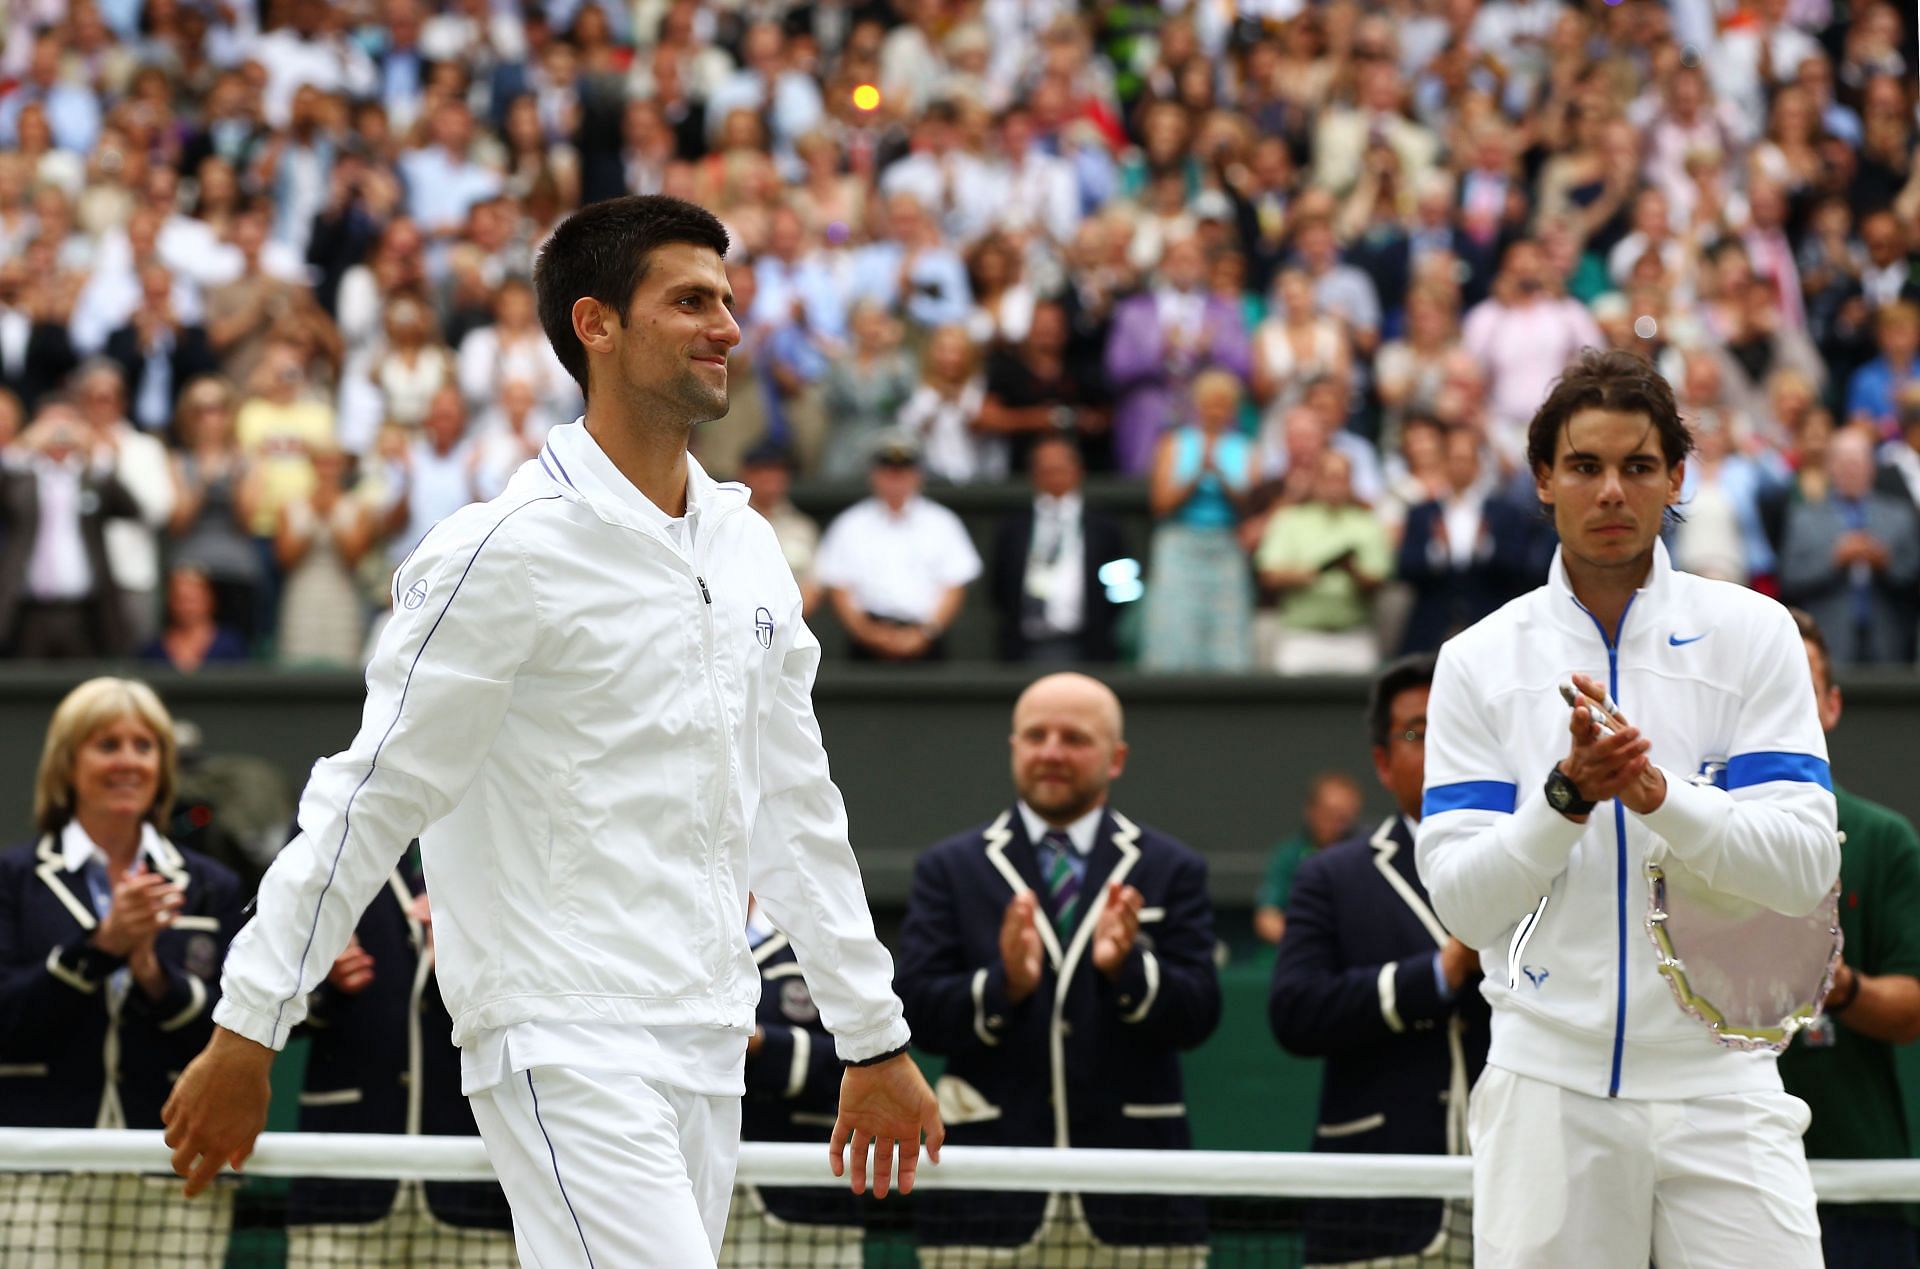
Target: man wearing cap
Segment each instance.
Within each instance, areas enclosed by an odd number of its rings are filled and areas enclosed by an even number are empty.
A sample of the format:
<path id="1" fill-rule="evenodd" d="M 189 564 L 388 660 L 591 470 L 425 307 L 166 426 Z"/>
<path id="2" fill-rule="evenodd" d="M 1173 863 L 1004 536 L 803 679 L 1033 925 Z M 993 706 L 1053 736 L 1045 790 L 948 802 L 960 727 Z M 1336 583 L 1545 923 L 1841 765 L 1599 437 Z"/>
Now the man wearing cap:
<path id="1" fill-rule="evenodd" d="M 982 572 L 982 562 L 957 514 L 921 496 L 922 482 L 918 444 L 905 433 L 885 432 L 874 445 L 869 481 L 872 496 L 847 509 L 829 526 L 816 559 L 816 575 L 851 642 L 853 659 L 891 662 L 937 660 L 945 656 L 943 637 L 961 608 L 966 585 Z"/>

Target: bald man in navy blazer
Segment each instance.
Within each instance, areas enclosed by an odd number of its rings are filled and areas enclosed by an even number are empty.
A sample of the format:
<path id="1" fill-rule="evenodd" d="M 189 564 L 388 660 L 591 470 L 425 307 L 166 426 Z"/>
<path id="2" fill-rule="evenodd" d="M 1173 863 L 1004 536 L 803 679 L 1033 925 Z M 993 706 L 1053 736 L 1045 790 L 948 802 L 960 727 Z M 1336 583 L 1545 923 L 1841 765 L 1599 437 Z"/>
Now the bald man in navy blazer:
<path id="1" fill-rule="evenodd" d="M 1220 1000 L 1205 860 L 1178 841 L 1139 825 L 1107 805 L 1108 786 L 1123 770 L 1126 754 L 1119 701 L 1106 686 L 1082 674 L 1055 674 L 1031 684 L 1016 706 L 1011 747 L 1018 801 L 989 822 L 935 845 L 919 860 L 900 937 L 896 986 L 918 1044 L 949 1059 L 936 1088 L 950 1141 L 962 1144 L 1168 1149 L 1191 1147 L 1178 1054 L 1203 1042 L 1219 1022 Z M 923 1265 L 976 1263 L 979 1247 L 1022 1247 L 1076 1263 L 1102 1263 L 1100 1247 L 1154 1247 L 1154 1264 L 1203 1264 L 1206 1227 L 1200 1199 L 1128 1196 L 953 1193 L 940 1189 L 917 1198 Z"/>

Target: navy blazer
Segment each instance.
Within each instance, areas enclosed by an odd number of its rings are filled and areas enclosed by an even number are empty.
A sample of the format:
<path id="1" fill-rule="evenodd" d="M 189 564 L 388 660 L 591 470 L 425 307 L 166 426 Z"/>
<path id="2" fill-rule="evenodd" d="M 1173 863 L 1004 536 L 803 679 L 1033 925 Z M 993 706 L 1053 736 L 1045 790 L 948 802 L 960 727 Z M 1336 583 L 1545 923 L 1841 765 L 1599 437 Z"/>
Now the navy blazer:
<path id="1" fill-rule="evenodd" d="M 821 1021 L 791 945 L 785 934 L 773 933 L 753 948 L 762 983 L 756 1021 L 762 1038 L 759 1051 L 746 1056 L 741 1136 L 743 1140 L 827 1144 L 835 1120 L 844 1066 L 837 1057 L 833 1038 Z M 758 1191 L 767 1212 L 777 1220 L 801 1224 L 859 1225 L 860 1205 L 847 1186 L 828 1187 L 767 1187 Z"/>
<path id="2" fill-rule="evenodd" d="M 1035 852 L 1016 809 L 990 822 L 934 846 L 918 860 L 899 940 L 896 987 L 918 1044 L 949 1059 L 936 1087 L 950 1144 L 1175 1149 L 1191 1147 L 1178 1054 L 1203 1042 L 1218 1024 L 1221 1006 L 1205 860 L 1184 845 L 1110 810 L 1102 817 L 1082 889 L 1082 914 L 1063 946 L 1042 903 L 1035 916 L 1046 955 L 1036 992 L 1017 1005 L 1008 1001 L 998 940 L 1006 908 L 1017 892 L 1045 893 Z M 916 1200 L 923 1241 L 935 1244 L 1018 1245 L 1034 1237 L 1049 1199 L 1041 1194 L 981 1195 L 932 1191 Z M 1114 1244 L 1196 1244 L 1206 1240 L 1201 1200 L 1086 1195 L 1081 1203 L 1096 1237 Z M 1090 946 L 1110 881 L 1137 887 L 1144 899 L 1139 938 L 1115 981 L 1093 969 Z"/>
<path id="3" fill-rule="evenodd" d="M 300 1102 L 299 1131 L 475 1136 L 478 1130 L 461 1087 L 461 1055 L 451 1039 L 452 1021 L 439 992 L 424 926 L 409 915 L 409 903 L 425 888 L 417 867 L 402 865 L 375 896 L 355 929 L 356 938 L 374 962 L 372 980 L 356 994 L 341 993 L 324 982 L 309 995 L 304 1031 L 312 1038 Z M 384 1216 L 395 1204 L 397 1180 L 329 1180 L 302 1178 L 294 1182 L 287 1198 L 289 1224 L 370 1223 Z M 426 1203 L 436 1217 L 454 1226 L 507 1230 L 512 1218 L 500 1186 L 492 1182 L 426 1183 Z"/>
<path id="4" fill-rule="evenodd" d="M 1396 814 L 1367 838 L 1356 837 L 1306 858 L 1294 879 L 1268 1003 L 1270 1024 L 1280 1044 L 1295 1055 L 1326 1058 L 1315 1147 L 1316 1151 L 1400 1154 L 1465 1153 L 1465 1096 L 1486 1062 L 1491 1014 L 1472 977 L 1448 1002 L 1441 998 L 1433 958 L 1447 938 L 1415 870 L 1413 837 L 1406 822 Z M 1442 1203 L 1437 1200 L 1319 1201 L 1307 1209 L 1305 1263 L 1337 1263 L 1418 1253 L 1444 1235 Z"/>
<path id="5" fill-rule="evenodd" d="M 1396 575 L 1411 586 L 1415 600 L 1402 638 L 1401 653 L 1437 651 L 1448 638 L 1485 617 L 1509 600 L 1537 586 L 1546 574 L 1537 568 L 1537 552 L 1533 550 L 1537 517 L 1498 497 L 1489 497 L 1483 505 L 1479 539 L 1468 565 L 1456 568 L 1436 536 L 1445 516 L 1441 502 L 1429 501 L 1409 508 L 1397 557 Z"/>
<path id="6" fill-rule="evenodd" d="M 165 995 L 157 1001 L 129 982 L 121 1000 L 110 979 L 126 963 L 89 943 L 98 923 L 83 870 L 66 870 L 57 833 L 0 853 L 0 1126 L 159 1129 L 160 1111 L 178 1075 L 210 1038 L 224 952 L 242 922 L 240 885 L 235 873 L 204 855 L 177 847 L 163 838 L 148 865 L 182 889 L 183 903 L 172 923 L 155 937 L 155 950 L 168 982 Z"/>

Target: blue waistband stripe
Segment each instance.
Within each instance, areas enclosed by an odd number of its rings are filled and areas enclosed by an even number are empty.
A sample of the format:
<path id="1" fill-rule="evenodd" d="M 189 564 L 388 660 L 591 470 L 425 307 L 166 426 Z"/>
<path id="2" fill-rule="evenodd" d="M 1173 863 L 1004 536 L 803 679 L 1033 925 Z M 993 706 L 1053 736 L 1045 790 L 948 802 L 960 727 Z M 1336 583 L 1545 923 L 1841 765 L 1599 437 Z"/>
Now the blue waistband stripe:
<path id="1" fill-rule="evenodd" d="M 1832 784 L 1828 762 L 1811 755 L 1787 752 L 1757 752 L 1732 756 L 1727 763 L 1726 786 L 1729 790 L 1777 781 L 1793 781 L 1817 784 L 1831 792 Z"/>
<path id="2" fill-rule="evenodd" d="M 1450 811 L 1475 810 L 1511 814 L 1515 808 L 1517 789 L 1513 783 L 1494 781 L 1469 781 L 1430 788 L 1425 791 L 1423 799 L 1423 817 Z"/>

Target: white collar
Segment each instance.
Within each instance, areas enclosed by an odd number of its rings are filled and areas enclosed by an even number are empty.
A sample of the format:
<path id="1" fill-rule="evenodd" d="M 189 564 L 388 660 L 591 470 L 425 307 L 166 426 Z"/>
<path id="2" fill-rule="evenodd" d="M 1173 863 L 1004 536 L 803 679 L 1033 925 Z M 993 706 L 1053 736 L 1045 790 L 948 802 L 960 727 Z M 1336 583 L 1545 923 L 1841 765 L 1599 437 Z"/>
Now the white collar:
<path id="1" fill-rule="evenodd" d="M 107 856 L 76 819 L 69 821 L 60 834 L 60 843 L 65 871 L 79 871 L 96 856 L 105 864 Z M 160 836 L 151 824 L 142 822 L 138 855 L 146 858 L 149 864 L 163 862 Z"/>
<path id="2" fill-rule="evenodd" d="M 609 500 L 638 514 L 645 523 L 664 529 L 674 519 L 654 503 L 622 473 L 585 427 L 583 417 L 570 424 L 554 428 L 547 441 L 563 458 L 567 472 L 583 494 L 597 493 Z M 709 483 L 694 457 L 689 453 L 686 493 L 688 518 L 698 516 L 704 484 Z M 591 482 L 591 491 L 581 485 Z"/>
<path id="3" fill-rule="evenodd" d="M 1099 826 L 1107 810 L 1104 802 L 1065 827 L 1065 831 L 1078 854 L 1086 858 L 1091 852 Z M 1037 847 L 1045 835 L 1055 827 L 1046 821 L 1021 798 L 1016 804 L 1030 843 Z"/>
<path id="4" fill-rule="evenodd" d="M 757 947 L 777 932 L 775 928 L 767 918 L 763 909 L 757 903 L 752 906 L 747 920 L 746 931 L 750 946 Z"/>
<path id="5" fill-rule="evenodd" d="M 1080 491 L 1075 490 L 1059 496 L 1035 494 L 1035 510 L 1042 513 L 1051 512 L 1067 519 L 1078 519 L 1083 505 L 1083 496 Z"/>

